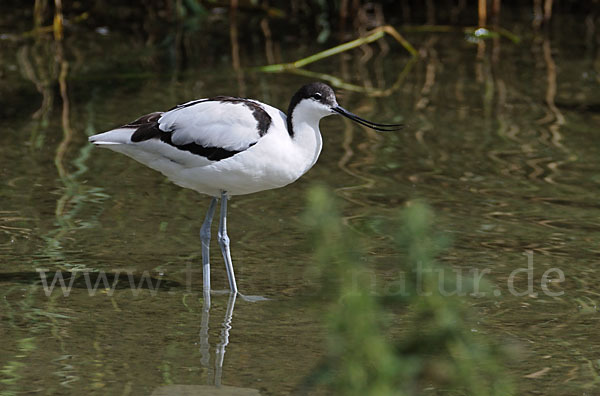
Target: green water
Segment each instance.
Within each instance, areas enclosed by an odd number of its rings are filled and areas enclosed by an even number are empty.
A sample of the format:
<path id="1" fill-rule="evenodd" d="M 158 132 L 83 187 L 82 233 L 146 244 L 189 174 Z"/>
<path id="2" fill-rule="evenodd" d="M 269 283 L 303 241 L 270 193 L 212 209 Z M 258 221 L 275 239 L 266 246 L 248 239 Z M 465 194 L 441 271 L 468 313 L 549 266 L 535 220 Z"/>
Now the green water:
<path id="1" fill-rule="evenodd" d="M 371 59 L 360 50 L 313 65 L 310 69 L 380 90 L 376 97 L 340 90 L 339 103 L 353 112 L 378 122 L 402 122 L 408 125 L 401 133 L 377 134 L 333 116 L 321 122 L 325 148 L 317 165 L 299 181 L 285 188 L 232 199 L 229 226 L 238 285 L 243 293 L 268 297 L 269 301 L 251 303 L 238 299 L 232 307 L 225 295 L 214 295 L 209 316 L 202 306 L 199 230 L 209 199 L 170 184 L 163 176 L 119 154 L 89 146 L 87 136 L 133 120 L 140 115 L 196 98 L 221 94 L 252 97 L 285 109 L 294 90 L 311 79 L 287 74 L 277 75 L 233 70 L 227 58 L 195 59 L 184 67 L 174 65 L 161 50 L 148 50 L 140 41 L 114 33 L 67 39 L 60 48 L 51 41 L 2 41 L 0 71 L 0 200 L 0 335 L 0 394 L 151 394 L 163 386 L 216 384 L 256 390 L 265 395 L 300 392 L 324 355 L 326 347 L 322 321 L 327 307 L 314 301 L 312 279 L 306 275 L 313 257 L 301 219 L 307 190 L 315 183 L 327 184 L 341 200 L 348 226 L 371 231 L 369 264 L 378 288 L 393 278 L 397 256 L 379 224 L 412 199 L 423 198 L 436 210 L 438 229 L 450 236 L 453 245 L 440 260 L 462 271 L 482 270 L 496 294 L 466 298 L 479 315 L 472 329 L 513 345 L 516 352 L 508 366 L 521 394 L 593 395 L 600 386 L 600 337 L 597 330 L 600 275 L 600 232 L 599 93 L 598 32 L 560 15 L 557 23 L 571 34 L 559 35 L 560 29 L 535 36 L 525 34 L 519 46 L 501 38 L 476 45 L 459 34 L 416 34 L 408 36 L 423 57 L 406 70 L 410 57 L 396 44 L 383 54 L 376 45 Z M 512 272 L 529 264 L 533 264 L 533 295 L 511 295 L 508 283 Z M 76 277 L 68 297 L 58 289 L 46 294 L 39 270 L 45 270 L 50 283 L 57 271 Z M 91 296 L 82 273 L 104 271 L 115 290 L 100 288 Z M 226 274 L 214 243 L 212 281 L 216 289 L 227 288 Z M 243 67 L 267 63 L 260 50 L 241 50 Z M 286 62 L 321 49 L 308 47 L 284 53 Z M 516 292 L 528 291 L 523 271 L 513 285 Z M 553 280 L 544 291 L 541 277 L 551 268 L 546 277 Z M 225 350 L 221 372 L 217 359 Z"/>

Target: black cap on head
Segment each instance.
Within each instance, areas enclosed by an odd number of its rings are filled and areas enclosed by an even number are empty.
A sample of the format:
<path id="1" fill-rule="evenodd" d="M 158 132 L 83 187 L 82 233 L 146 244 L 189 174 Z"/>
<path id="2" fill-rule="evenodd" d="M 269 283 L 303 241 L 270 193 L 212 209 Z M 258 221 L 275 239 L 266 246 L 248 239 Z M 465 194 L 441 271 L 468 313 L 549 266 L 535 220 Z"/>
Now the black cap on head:
<path id="1" fill-rule="evenodd" d="M 338 105 L 333 89 L 329 86 L 321 82 L 313 82 L 302 87 L 296 92 L 292 98 L 288 109 L 287 120 L 288 131 L 293 138 L 293 131 L 292 118 L 293 112 L 298 103 L 305 99 L 312 99 L 330 107 L 331 111 L 335 112 L 360 124 L 374 130 L 381 131 L 393 131 L 398 130 L 404 125 L 400 124 L 382 124 L 373 122 L 360 117 L 346 110 L 342 107 Z"/>
<path id="2" fill-rule="evenodd" d="M 296 106 L 301 100 L 311 98 L 329 106 L 333 106 L 337 104 L 334 91 L 330 86 L 321 82 L 313 82 L 302 87 L 295 93 L 290 102 L 288 109 L 288 118 L 291 114 Z"/>
<path id="3" fill-rule="evenodd" d="M 301 100 L 311 98 L 324 104 L 332 107 L 338 104 L 337 103 L 333 89 L 329 86 L 321 82 L 312 82 L 314 83 L 307 84 L 303 86 L 295 93 L 290 102 L 287 114 L 287 119 L 288 133 L 293 137 L 292 115 L 295 108 Z"/>

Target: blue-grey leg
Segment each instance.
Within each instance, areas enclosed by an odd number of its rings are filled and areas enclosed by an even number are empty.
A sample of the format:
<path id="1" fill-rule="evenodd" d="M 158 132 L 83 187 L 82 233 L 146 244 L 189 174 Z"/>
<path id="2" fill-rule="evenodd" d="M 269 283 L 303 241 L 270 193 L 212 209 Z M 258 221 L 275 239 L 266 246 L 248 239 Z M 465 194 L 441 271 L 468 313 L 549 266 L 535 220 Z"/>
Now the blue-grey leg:
<path id="1" fill-rule="evenodd" d="M 202 254 L 203 276 L 203 291 L 205 300 L 208 299 L 208 307 L 210 307 L 210 250 L 211 228 L 212 221 L 215 211 L 217 200 L 216 196 L 211 201 L 204 221 L 200 230 L 200 234 L 202 245 Z"/>
<path id="2" fill-rule="evenodd" d="M 227 232 L 226 220 L 227 216 L 227 201 L 228 199 L 226 191 L 222 191 L 221 196 L 220 221 L 218 232 L 218 240 L 226 266 L 230 289 L 231 293 L 237 293 L 237 288 L 230 251 L 230 241 Z"/>

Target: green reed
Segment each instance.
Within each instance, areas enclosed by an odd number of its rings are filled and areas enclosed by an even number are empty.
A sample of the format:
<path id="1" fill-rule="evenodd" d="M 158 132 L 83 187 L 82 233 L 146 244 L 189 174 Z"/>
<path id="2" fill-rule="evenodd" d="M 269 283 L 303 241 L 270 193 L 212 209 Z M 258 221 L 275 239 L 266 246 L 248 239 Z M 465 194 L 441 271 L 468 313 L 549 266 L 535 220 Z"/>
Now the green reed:
<path id="1" fill-rule="evenodd" d="M 513 395 L 513 385 L 503 366 L 505 353 L 497 344 L 484 336 L 471 330 L 475 325 L 467 296 L 448 296 L 442 291 L 458 287 L 456 274 L 436 261 L 446 244 L 445 238 L 433 232 L 434 217 L 431 209 L 421 203 L 414 203 L 400 211 L 389 224 L 391 241 L 398 254 L 397 272 L 405 274 L 403 281 L 389 279 L 385 281 L 402 283 L 402 293 L 394 293 L 389 289 L 374 287 L 372 272 L 368 271 L 364 245 L 371 236 L 360 236 L 345 225 L 330 194 L 321 187 L 310 190 L 309 205 L 305 218 L 312 231 L 316 263 L 312 269 L 321 288 L 320 296 L 325 296 L 330 305 L 326 320 L 329 335 L 326 362 L 319 366 L 316 377 L 336 394 L 345 395 L 420 395 L 425 388 L 451 395 Z M 439 280 L 439 272 L 448 272 L 442 290 Z"/>

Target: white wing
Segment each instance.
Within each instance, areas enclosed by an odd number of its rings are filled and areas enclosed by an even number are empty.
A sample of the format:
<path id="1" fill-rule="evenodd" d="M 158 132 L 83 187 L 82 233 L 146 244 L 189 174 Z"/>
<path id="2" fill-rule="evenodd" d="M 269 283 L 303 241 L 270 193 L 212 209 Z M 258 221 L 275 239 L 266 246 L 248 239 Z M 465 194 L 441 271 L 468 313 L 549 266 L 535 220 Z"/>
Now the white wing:
<path id="1" fill-rule="evenodd" d="M 194 143 L 201 146 L 220 148 L 231 151 L 242 151 L 254 144 L 265 134 L 271 122 L 270 117 L 263 107 L 257 102 L 244 99 L 219 97 L 210 99 L 204 99 L 186 103 L 164 113 L 158 121 L 159 127 L 162 131 L 171 133 L 171 139 L 172 143 L 179 146 Z"/>
<path id="2" fill-rule="evenodd" d="M 125 154 L 146 165 L 163 173 L 173 180 L 177 180 L 178 172 L 183 168 L 203 167 L 234 156 L 255 145 L 263 135 L 267 133 L 273 121 L 280 123 L 271 107 L 252 100 L 227 97 L 215 97 L 186 103 L 164 113 L 158 112 L 147 114 L 128 124 L 116 129 L 89 137 L 91 143 Z"/>

